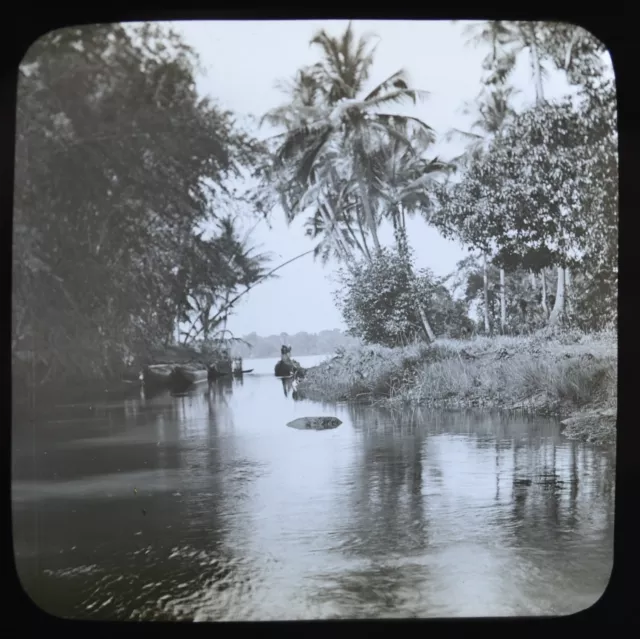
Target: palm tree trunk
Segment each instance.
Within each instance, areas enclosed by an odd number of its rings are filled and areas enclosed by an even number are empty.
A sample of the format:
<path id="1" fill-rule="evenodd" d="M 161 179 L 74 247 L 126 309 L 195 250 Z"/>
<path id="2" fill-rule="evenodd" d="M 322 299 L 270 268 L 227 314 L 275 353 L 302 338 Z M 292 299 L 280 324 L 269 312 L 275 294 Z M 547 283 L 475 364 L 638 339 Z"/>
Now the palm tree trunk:
<path id="1" fill-rule="evenodd" d="M 335 217 L 330 215 L 323 203 L 320 203 L 318 210 L 325 226 L 325 232 L 329 239 L 333 244 L 337 252 L 341 257 L 344 262 L 348 265 L 353 261 L 349 251 L 344 245 L 340 236 Z"/>
<path id="2" fill-rule="evenodd" d="M 577 41 L 579 33 L 579 27 L 574 27 L 571 39 L 568 45 L 565 55 L 564 64 L 564 68 L 565 72 L 568 72 L 571 64 L 572 52 L 573 48 Z"/>
<path id="3" fill-rule="evenodd" d="M 369 262 L 372 262 L 372 257 L 370 249 L 369 249 L 366 237 L 366 233 L 364 228 L 362 224 L 362 217 L 360 209 L 360 206 L 357 206 L 356 213 L 357 211 L 357 220 L 359 229 L 362 239 L 364 248 L 366 252 L 366 256 Z"/>
<path id="4" fill-rule="evenodd" d="M 560 324 L 564 321 L 565 307 L 565 269 L 561 266 L 557 268 L 557 283 L 555 303 L 549 319 L 549 325 L 553 326 Z"/>
<path id="5" fill-rule="evenodd" d="M 381 247 L 377 233 L 377 230 L 373 213 L 363 178 L 358 175 L 358 183 L 361 199 L 365 214 L 365 218 L 373 239 L 377 253 L 381 251 Z"/>
<path id="6" fill-rule="evenodd" d="M 233 298 L 218 311 L 211 319 L 212 324 L 214 322 L 224 315 L 228 315 L 233 307 L 237 302 L 241 298 L 254 288 L 257 284 L 275 274 L 277 271 L 291 263 L 307 255 L 314 253 L 315 249 L 311 249 L 300 254 L 280 264 L 257 279 L 255 283 L 247 287 Z M 194 339 L 198 337 L 202 330 L 201 328 L 194 336 Z"/>
<path id="7" fill-rule="evenodd" d="M 333 243 L 337 253 L 340 255 L 347 265 L 352 262 L 352 257 L 348 249 L 343 243 L 339 231 L 337 216 L 333 206 L 329 204 L 328 206 L 321 189 L 318 207 L 319 211 L 325 226 L 325 232 Z M 318 181 L 315 170 L 310 173 L 311 184 L 316 185 Z"/>
<path id="8" fill-rule="evenodd" d="M 536 28 L 534 23 L 530 22 L 529 27 L 528 41 L 529 47 L 532 70 L 534 78 L 534 83 L 536 99 L 536 104 L 539 105 L 544 102 L 544 92 L 542 78 L 542 72 L 540 56 L 536 34 Z"/>
<path id="9" fill-rule="evenodd" d="M 366 257 L 370 258 L 370 256 L 358 239 L 356 234 L 348 219 L 345 216 L 345 224 L 348 230 L 349 234 L 353 240 L 359 252 Z"/>
<path id="10" fill-rule="evenodd" d="M 505 272 L 503 268 L 500 268 L 500 293 L 501 329 L 501 333 L 504 335 L 506 331 L 506 297 L 505 276 Z"/>
<path id="11" fill-rule="evenodd" d="M 545 271 L 543 268 L 540 275 L 541 279 L 542 297 L 541 302 L 541 306 L 544 312 L 546 318 L 548 319 L 549 315 L 549 311 L 547 303 L 547 292 Z"/>
<path id="12" fill-rule="evenodd" d="M 491 334 L 491 325 L 489 313 L 489 302 L 488 281 L 487 260 L 486 253 L 483 253 L 483 284 L 484 306 L 484 325 L 486 334 L 489 335 Z"/>
<path id="13" fill-rule="evenodd" d="M 531 286 L 533 290 L 536 290 L 537 287 L 536 276 L 534 271 L 530 271 L 530 280 Z"/>

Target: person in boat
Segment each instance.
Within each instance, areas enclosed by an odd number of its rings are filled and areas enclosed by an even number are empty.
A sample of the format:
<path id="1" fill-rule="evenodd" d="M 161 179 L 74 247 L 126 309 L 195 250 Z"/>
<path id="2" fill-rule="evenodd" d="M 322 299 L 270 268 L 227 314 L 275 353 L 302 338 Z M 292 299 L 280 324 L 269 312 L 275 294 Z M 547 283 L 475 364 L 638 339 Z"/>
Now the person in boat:
<path id="1" fill-rule="evenodd" d="M 274 371 L 277 377 L 284 378 L 295 376 L 297 368 L 290 356 L 291 352 L 291 346 L 283 344 L 281 348 L 281 359 L 276 363 Z"/>

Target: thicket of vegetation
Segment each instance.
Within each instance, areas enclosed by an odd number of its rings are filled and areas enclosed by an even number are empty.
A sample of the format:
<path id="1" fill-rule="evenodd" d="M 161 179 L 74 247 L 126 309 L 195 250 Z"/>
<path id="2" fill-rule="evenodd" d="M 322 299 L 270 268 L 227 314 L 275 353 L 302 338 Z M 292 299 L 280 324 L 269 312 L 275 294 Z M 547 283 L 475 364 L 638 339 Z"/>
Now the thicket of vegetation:
<path id="1" fill-rule="evenodd" d="M 411 87 L 405 71 L 399 71 L 366 93 L 375 51 L 367 38 L 358 38 L 350 26 L 339 38 L 320 31 L 311 41 L 322 53 L 317 64 L 301 69 L 287 88 L 289 101 L 265 117 L 284 130 L 273 149 L 275 162 L 263 178 L 276 188 L 289 218 L 307 214 L 308 235 L 325 239 L 316 250 L 324 261 L 337 260 L 342 264 L 342 283 L 336 297 L 351 333 L 373 344 L 400 345 L 419 337 L 428 343 L 441 336 L 459 337 L 474 329 L 486 334 L 530 332 L 548 325 L 571 325 L 594 331 L 615 323 L 617 302 L 617 147 L 615 86 L 603 63 L 604 46 L 579 26 L 551 23 L 493 21 L 471 25 L 466 30 L 471 43 L 487 49 L 480 95 L 469 108 L 478 114 L 472 130 L 444 132 L 467 140 L 467 151 L 460 157 L 445 161 L 430 154 L 436 135 L 430 124 L 389 110 L 398 102 L 416 102 L 424 92 Z M 416 272 L 406 231 L 406 218 L 417 214 L 446 236 L 462 241 L 471 251 L 453 276 L 464 292 L 462 301 L 453 301 L 450 290 L 428 271 Z M 512 70 L 521 56 L 528 56 L 537 99 L 518 114 L 513 108 Z M 574 96 L 552 101 L 545 99 L 545 77 L 550 69 L 562 72 L 577 90 Z M 383 223 L 393 224 L 395 246 L 382 247 L 378 230 Z M 476 327 L 469 327 L 468 309 L 473 301 L 481 312 Z"/>
<path id="2" fill-rule="evenodd" d="M 263 151 L 258 143 L 234 123 L 233 115 L 197 95 L 194 80 L 198 62 L 195 54 L 173 32 L 148 25 L 135 29 L 113 24 L 62 29 L 35 42 L 19 69 L 13 259 L 13 362 L 15 383 L 31 386 L 107 375 L 121 369 L 124 362 L 144 356 L 151 348 L 173 342 L 178 320 L 191 324 L 179 339 L 186 344 L 195 337 L 212 339 L 222 328 L 234 297 L 266 275 L 266 256 L 253 251 L 247 238 L 239 234 L 233 206 L 243 195 L 226 190 L 230 178 L 250 174 Z M 216 231 L 203 233 L 202 223 L 213 223 Z"/>

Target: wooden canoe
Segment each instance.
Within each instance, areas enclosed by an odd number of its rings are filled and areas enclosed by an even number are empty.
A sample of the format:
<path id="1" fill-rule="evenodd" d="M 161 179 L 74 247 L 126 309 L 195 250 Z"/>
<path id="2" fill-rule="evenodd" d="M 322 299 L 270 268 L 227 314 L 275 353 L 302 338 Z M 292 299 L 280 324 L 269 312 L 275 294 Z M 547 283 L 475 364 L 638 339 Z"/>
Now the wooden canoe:
<path id="1" fill-rule="evenodd" d="M 183 386 L 187 386 L 203 382 L 208 380 L 208 373 L 207 369 L 201 368 L 194 368 L 183 366 L 175 366 L 171 374 L 171 381 L 172 385 Z"/>
<path id="2" fill-rule="evenodd" d="M 168 365 L 150 365 L 143 370 L 142 377 L 142 381 L 146 387 L 165 387 L 170 384 L 172 372 L 172 366 Z"/>

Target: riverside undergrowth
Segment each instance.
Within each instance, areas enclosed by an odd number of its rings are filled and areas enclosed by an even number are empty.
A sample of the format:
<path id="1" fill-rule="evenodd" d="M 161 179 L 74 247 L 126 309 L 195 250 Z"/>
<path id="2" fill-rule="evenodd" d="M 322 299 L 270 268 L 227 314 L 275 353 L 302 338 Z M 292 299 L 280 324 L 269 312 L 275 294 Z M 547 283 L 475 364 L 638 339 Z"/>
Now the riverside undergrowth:
<path id="1" fill-rule="evenodd" d="M 339 351 L 334 358 L 308 371 L 298 390 L 301 396 L 320 401 L 352 401 L 382 403 L 388 406 L 411 404 L 435 408 L 464 408 L 477 407 L 490 409 L 521 410 L 565 418 L 565 432 L 567 436 L 600 443 L 613 441 L 615 434 L 615 419 L 617 403 L 617 336 L 611 331 L 590 334 L 577 331 L 544 331 L 526 337 L 480 337 L 470 340 L 440 339 L 430 345 L 418 343 L 396 348 L 365 345 Z"/>

